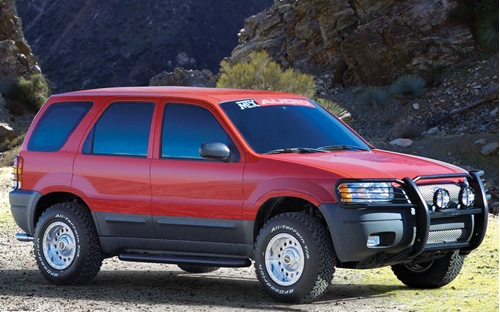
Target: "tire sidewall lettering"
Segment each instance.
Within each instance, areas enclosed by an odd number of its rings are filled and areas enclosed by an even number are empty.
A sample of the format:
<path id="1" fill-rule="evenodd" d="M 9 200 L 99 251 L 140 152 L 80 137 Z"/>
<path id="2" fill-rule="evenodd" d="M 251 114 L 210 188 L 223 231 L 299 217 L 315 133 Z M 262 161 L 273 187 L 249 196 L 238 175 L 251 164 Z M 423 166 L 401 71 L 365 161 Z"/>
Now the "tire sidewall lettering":
<path id="1" fill-rule="evenodd" d="M 78 231 L 77 227 L 71 218 L 62 213 L 57 213 L 52 217 L 48 216 L 43 226 L 43 232 L 41 233 L 42 237 L 47 229 L 52 223 L 60 221 L 68 225 L 71 229 L 74 235 L 76 242 L 76 252 L 73 260 L 70 266 L 62 270 L 58 270 L 51 267 L 47 262 L 43 253 L 43 245 L 41 237 L 37 237 L 35 241 L 36 243 L 36 255 L 43 270 L 49 275 L 53 277 L 57 277 L 67 275 L 71 275 L 73 272 L 75 263 L 78 262 L 82 254 L 79 231 Z"/>
<path id="2" fill-rule="evenodd" d="M 269 281 L 265 268 L 262 267 L 262 265 L 259 265 L 259 272 L 261 276 L 262 279 L 267 287 L 273 291 L 279 294 L 284 295 L 290 294 L 294 293 L 294 289 L 293 287 L 286 289 L 282 289 L 280 288 L 270 281 Z"/>
<path id="3" fill-rule="evenodd" d="M 308 259 L 310 258 L 309 249 L 307 244 L 302 234 L 297 230 L 294 227 L 285 224 L 274 226 L 273 226 L 270 232 L 271 233 L 275 233 L 273 232 L 280 231 L 270 236 L 269 240 L 276 235 L 280 233 L 287 232 L 294 235 L 300 242 L 304 252 L 305 258 Z"/>
<path id="4" fill-rule="evenodd" d="M 293 235 L 299 241 L 304 252 L 305 262 L 305 266 L 304 270 L 307 271 L 308 264 L 308 260 L 310 257 L 310 252 L 306 241 L 300 230 L 298 230 L 293 226 L 284 224 L 273 225 L 270 231 L 267 238 L 266 243 L 267 244 L 271 241 L 273 237 L 282 233 L 287 233 Z M 293 285 L 286 287 L 280 286 L 273 282 L 270 278 L 266 268 L 261 264 L 259 264 L 258 269 L 260 275 L 266 287 L 275 293 L 282 295 L 291 295 L 295 293 L 296 287 L 300 288 L 302 283 L 302 279 L 300 279 Z M 263 259 L 265 256 L 264 251 L 262 255 Z"/>

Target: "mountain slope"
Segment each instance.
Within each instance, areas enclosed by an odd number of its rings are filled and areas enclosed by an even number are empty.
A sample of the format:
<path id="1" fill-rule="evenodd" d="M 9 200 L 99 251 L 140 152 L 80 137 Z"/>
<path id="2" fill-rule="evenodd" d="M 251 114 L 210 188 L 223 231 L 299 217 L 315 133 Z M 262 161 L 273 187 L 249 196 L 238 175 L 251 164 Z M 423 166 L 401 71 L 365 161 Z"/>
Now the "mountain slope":
<path id="1" fill-rule="evenodd" d="M 23 21 L 25 35 L 38 59 L 46 77 L 58 86 L 57 92 L 98 87 L 133 85 L 147 85 L 151 77 L 163 71 L 172 71 L 177 65 L 194 69 L 209 69 L 217 73 L 221 59 L 231 54 L 231 50 L 237 45 L 237 33 L 243 26 L 245 18 L 262 10 L 266 7 L 272 5 L 273 0 L 243 0 L 239 1 L 221 0 L 169 0 L 165 1 L 143 0 L 113 0 L 109 1 L 91 0 L 17 0 L 17 10 Z"/>

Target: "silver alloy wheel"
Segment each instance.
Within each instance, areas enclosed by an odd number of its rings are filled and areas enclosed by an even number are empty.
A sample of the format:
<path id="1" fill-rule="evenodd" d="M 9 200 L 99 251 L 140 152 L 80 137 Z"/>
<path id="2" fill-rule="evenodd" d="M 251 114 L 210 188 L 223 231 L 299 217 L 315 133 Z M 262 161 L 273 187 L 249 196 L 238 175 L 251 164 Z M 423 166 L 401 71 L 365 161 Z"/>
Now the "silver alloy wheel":
<path id="1" fill-rule="evenodd" d="M 303 249 L 298 240 L 293 235 L 282 233 L 273 237 L 267 245 L 264 257 L 267 271 L 272 280 L 280 286 L 290 286 L 297 282 L 300 278 L 304 269 L 304 254 Z"/>
<path id="2" fill-rule="evenodd" d="M 71 265 L 75 257 L 76 251 L 76 242 L 74 233 L 68 225 L 59 221 L 50 224 L 44 232 L 42 245 L 44 257 L 49 265 L 53 268 L 59 270 L 65 269 Z"/>
<path id="3" fill-rule="evenodd" d="M 426 271 L 433 265 L 434 261 L 429 261 L 431 262 L 415 263 L 405 264 L 405 267 L 409 270 L 413 272 L 418 273 L 424 272 Z"/>

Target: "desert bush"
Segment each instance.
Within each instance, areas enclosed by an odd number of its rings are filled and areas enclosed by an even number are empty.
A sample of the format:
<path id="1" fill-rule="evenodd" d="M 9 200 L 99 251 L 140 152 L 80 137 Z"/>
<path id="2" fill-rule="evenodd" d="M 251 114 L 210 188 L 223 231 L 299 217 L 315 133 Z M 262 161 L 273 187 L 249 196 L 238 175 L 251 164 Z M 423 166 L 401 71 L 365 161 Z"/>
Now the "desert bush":
<path id="1" fill-rule="evenodd" d="M 485 47 L 492 50 L 498 50 L 499 42 L 499 20 L 498 9 L 497 12 L 489 15 L 479 20 L 476 28 L 479 41 Z"/>
<path id="2" fill-rule="evenodd" d="M 40 74 L 36 74 L 29 79 L 22 77 L 18 78 L 15 83 L 13 83 L 5 95 L 9 102 L 8 108 L 15 113 L 22 114 L 23 110 L 22 108 L 14 108 L 19 105 L 22 106 L 27 110 L 33 113 L 37 112 L 48 98 L 50 91 L 48 84 L 44 77 Z"/>
<path id="3" fill-rule="evenodd" d="M 18 146 L 21 146 L 24 140 L 25 136 L 25 134 L 23 134 L 19 136 L 12 139 L 6 139 L 4 142 L 0 143 L 0 152 L 4 152 L 12 149 Z"/>
<path id="4" fill-rule="evenodd" d="M 390 87 L 391 93 L 398 95 L 420 96 L 424 94 L 427 90 L 425 86 L 426 84 L 425 80 L 420 77 L 412 75 L 405 75 L 397 79 Z"/>
<path id="5" fill-rule="evenodd" d="M 351 121 L 352 117 L 348 110 L 342 107 L 342 106 L 335 102 L 330 100 L 320 98 L 316 98 L 315 101 L 342 120 L 347 123 Z"/>
<path id="6" fill-rule="evenodd" d="M 408 120 L 404 119 L 406 120 L 401 120 L 396 122 L 394 128 L 392 137 L 397 138 L 405 138 L 410 139 L 419 138 L 426 128 L 417 121 L 415 120 Z"/>
<path id="7" fill-rule="evenodd" d="M 15 155 L 17 155 L 19 154 L 21 150 L 21 146 L 20 145 L 18 146 L 13 148 L 5 153 L 1 160 L 1 164 L 5 167 L 8 167 L 13 166 Z"/>
<path id="8" fill-rule="evenodd" d="M 266 51 L 262 51 L 250 53 L 250 61 L 246 63 L 239 63 L 232 66 L 229 62 L 225 60 L 221 62 L 221 74 L 216 86 L 220 88 L 231 88 L 278 91 L 300 94 L 312 98 L 315 94 L 316 85 L 312 76 L 298 72 L 292 69 L 283 70 L 278 63 L 272 61 Z"/>
<path id="9" fill-rule="evenodd" d="M 454 22 L 468 26 L 471 31 L 475 34 L 480 44 L 489 49 L 497 51 L 499 42 L 498 40 L 499 26 L 499 4 L 498 0 L 459 0 L 456 6 L 449 11 L 447 16 Z"/>
<path id="10" fill-rule="evenodd" d="M 367 87 L 363 93 L 359 96 L 359 101 L 362 105 L 374 107 L 376 108 L 385 106 L 388 100 L 388 96 L 387 92 L 384 88 L 378 87 Z"/>

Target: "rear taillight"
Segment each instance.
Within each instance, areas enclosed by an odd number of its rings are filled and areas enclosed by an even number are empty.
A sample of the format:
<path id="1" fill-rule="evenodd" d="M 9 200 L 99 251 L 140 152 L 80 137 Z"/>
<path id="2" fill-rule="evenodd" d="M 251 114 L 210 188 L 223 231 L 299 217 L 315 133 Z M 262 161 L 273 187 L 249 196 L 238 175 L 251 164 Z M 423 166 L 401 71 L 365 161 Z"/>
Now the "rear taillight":
<path id="1" fill-rule="evenodd" d="M 18 155 L 16 155 L 14 159 L 13 172 L 13 189 L 20 189 L 22 184 L 23 161 L 22 157 Z"/>

